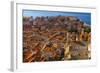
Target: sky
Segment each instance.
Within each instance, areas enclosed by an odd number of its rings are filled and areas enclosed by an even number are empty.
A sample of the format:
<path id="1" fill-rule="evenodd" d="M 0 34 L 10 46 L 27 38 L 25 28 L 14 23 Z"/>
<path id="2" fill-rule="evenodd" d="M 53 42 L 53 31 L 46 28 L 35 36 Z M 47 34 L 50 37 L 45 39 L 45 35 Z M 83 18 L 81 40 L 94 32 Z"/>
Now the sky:
<path id="1" fill-rule="evenodd" d="M 38 17 L 45 16 L 60 16 L 58 15 L 65 16 L 73 16 L 77 17 L 87 24 L 91 25 L 91 13 L 85 13 L 81 12 L 83 13 L 75 12 L 66 12 L 52 11 L 46 11 L 32 10 L 23 10 L 23 16 L 33 16 L 33 18 L 37 17 L 38 15 Z"/>

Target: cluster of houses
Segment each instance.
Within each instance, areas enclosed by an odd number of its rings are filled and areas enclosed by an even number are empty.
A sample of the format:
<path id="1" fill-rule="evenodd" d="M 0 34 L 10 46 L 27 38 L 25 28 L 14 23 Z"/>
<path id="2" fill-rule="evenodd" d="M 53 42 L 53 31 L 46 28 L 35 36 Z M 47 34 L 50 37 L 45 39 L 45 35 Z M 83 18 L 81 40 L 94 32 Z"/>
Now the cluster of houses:
<path id="1" fill-rule="evenodd" d="M 23 17 L 23 62 L 29 62 L 52 61 L 57 61 L 72 60 L 76 60 L 91 59 L 91 46 L 90 48 L 91 42 L 91 26 L 86 24 L 85 22 L 81 21 L 78 17 L 70 16 L 62 16 L 58 15 L 60 16 L 49 16 L 43 17 L 45 16 L 39 17 L 35 17 L 35 18 L 31 16 L 32 17 Z"/>

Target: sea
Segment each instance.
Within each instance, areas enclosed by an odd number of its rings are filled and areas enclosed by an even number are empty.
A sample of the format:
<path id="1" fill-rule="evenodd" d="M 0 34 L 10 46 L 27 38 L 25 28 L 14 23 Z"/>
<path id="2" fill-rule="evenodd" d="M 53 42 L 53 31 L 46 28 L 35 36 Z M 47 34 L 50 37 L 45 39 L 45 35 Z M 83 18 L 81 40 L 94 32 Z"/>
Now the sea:
<path id="1" fill-rule="evenodd" d="M 78 18 L 82 21 L 86 23 L 87 25 L 91 25 L 91 13 L 81 12 L 68 12 L 56 11 L 52 11 L 38 10 L 23 10 L 23 16 L 32 16 L 34 18 L 44 16 L 44 17 L 47 16 L 60 16 L 58 15 L 63 16 L 74 16 Z"/>

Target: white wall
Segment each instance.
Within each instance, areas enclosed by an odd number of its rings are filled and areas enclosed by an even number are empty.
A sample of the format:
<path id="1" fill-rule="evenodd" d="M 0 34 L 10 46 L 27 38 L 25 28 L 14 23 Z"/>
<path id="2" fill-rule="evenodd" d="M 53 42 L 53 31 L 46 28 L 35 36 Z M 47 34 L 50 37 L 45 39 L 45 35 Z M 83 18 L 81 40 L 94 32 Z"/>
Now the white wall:
<path id="1" fill-rule="evenodd" d="M 99 18 L 100 20 L 100 13 L 99 15 L 100 11 L 100 9 L 99 5 L 100 7 L 99 2 L 100 4 L 99 0 L 31 0 L 35 2 L 34 3 L 49 4 L 67 5 L 69 6 L 73 5 L 78 6 L 84 6 L 88 7 L 88 6 L 92 7 L 96 7 L 98 12 L 97 11 L 98 24 L 96 28 L 97 32 L 95 32 L 96 37 L 97 36 L 95 40 L 96 40 L 95 44 L 98 48 L 97 47 L 98 59 L 98 63 L 97 67 L 90 67 L 74 68 L 60 69 L 52 70 L 39 71 L 35 72 L 37 73 L 41 72 L 46 73 L 48 72 L 49 73 L 53 72 L 58 73 L 99 73 L 100 65 L 99 60 L 100 62 L 100 56 L 99 58 L 100 54 L 100 49 L 99 47 L 100 43 L 99 39 L 100 41 L 100 23 Z M 10 32 L 11 34 L 10 30 L 11 26 L 10 25 L 10 20 L 11 16 L 10 11 L 10 0 L 0 0 L 0 73 L 10 73 L 11 71 L 9 70 L 10 66 L 10 39 L 11 41 L 10 36 Z"/>

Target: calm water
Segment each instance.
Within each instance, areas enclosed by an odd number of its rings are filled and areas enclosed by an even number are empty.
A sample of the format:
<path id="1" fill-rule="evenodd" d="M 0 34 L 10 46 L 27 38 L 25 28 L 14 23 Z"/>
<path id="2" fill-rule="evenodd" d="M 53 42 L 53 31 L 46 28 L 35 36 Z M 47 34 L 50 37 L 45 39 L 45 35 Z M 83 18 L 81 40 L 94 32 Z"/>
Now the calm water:
<path id="1" fill-rule="evenodd" d="M 73 16 L 77 17 L 86 23 L 90 25 L 91 25 L 91 13 L 85 13 L 81 12 L 83 13 L 75 12 L 66 12 L 52 11 L 42 11 L 36 10 L 38 11 L 34 10 L 23 10 L 23 16 L 33 16 L 34 18 L 38 16 L 59 16 L 57 15 L 66 16 Z"/>

